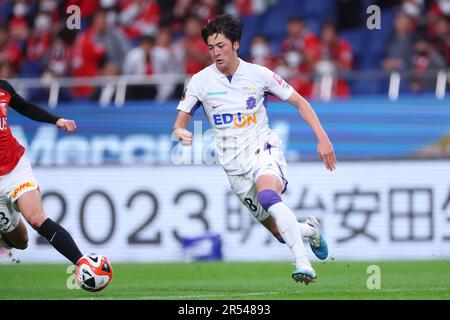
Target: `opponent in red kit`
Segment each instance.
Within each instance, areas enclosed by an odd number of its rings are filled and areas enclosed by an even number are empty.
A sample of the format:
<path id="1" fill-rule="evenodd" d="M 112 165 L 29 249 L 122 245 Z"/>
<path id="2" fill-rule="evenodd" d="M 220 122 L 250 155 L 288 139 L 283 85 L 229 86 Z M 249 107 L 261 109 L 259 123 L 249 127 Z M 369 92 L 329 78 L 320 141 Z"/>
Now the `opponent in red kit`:
<path id="1" fill-rule="evenodd" d="M 0 250 L 15 248 L 24 250 L 27 246 L 28 242 L 27 230 L 20 216 L 22 215 L 29 225 L 50 242 L 54 248 L 72 262 L 76 264 L 83 255 L 70 235 L 64 228 L 47 217 L 43 210 L 38 185 L 33 174 L 30 162 L 24 154 L 24 148 L 13 136 L 7 122 L 7 115 L 10 108 L 35 121 L 51 123 L 60 128 L 64 128 L 69 134 L 77 128 L 75 122 L 55 115 L 25 100 L 19 96 L 8 82 L 0 79 Z"/>

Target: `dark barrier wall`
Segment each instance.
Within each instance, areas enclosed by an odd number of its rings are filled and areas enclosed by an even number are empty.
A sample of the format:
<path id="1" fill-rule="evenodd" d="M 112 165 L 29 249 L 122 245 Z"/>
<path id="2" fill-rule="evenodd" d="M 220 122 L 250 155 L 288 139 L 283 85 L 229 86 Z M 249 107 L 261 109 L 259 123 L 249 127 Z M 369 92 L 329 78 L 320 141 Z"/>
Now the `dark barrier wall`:
<path id="1" fill-rule="evenodd" d="M 54 111 L 68 118 L 76 119 L 79 131 L 70 136 L 52 126 L 31 121 L 10 110 L 8 121 L 15 135 L 26 146 L 28 155 L 35 165 L 92 165 L 115 164 L 172 164 L 171 154 L 176 142 L 171 140 L 171 130 L 176 114 L 177 101 L 163 103 L 130 103 L 120 108 L 113 106 L 103 108 L 94 103 L 84 102 L 59 105 Z M 442 149 L 448 148 L 450 129 L 450 99 L 438 100 L 432 97 L 407 97 L 391 103 L 387 98 L 367 97 L 327 103 L 311 102 L 334 144 L 338 160 L 364 160 L 403 159 L 446 156 Z M 270 125 L 283 139 L 287 160 L 291 162 L 306 160 L 317 160 L 315 138 L 311 130 L 292 106 L 279 101 L 273 101 L 268 105 Z M 210 127 L 201 107 L 192 119 L 196 122 L 195 131 L 204 135 L 204 148 L 213 146 Z"/>

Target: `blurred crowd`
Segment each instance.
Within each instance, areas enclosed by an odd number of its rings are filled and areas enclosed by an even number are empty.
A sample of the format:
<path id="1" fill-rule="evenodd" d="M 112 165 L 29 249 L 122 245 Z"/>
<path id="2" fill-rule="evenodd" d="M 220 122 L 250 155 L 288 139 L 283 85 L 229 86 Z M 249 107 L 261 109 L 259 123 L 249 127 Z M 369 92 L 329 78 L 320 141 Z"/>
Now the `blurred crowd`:
<path id="1" fill-rule="evenodd" d="M 107 76 L 126 75 L 181 74 L 192 75 L 212 63 L 200 34 L 202 26 L 208 19 L 225 12 L 240 16 L 259 15 L 269 10 L 274 0 L 73 0 L 0 0 L 0 78 L 34 78 Z M 262 33 L 254 33 L 251 39 L 249 54 L 242 59 L 270 67 L 287 80 L 305 97 L 315 97 L 318 93 L 317 77 L 327 73 L 337 75 L 333 84 L 333 94 L 338 97 L 348 97 L 351 93 L 348 83 L 338 75 L 358 68 L 351 43 L 340 37 L 340 31 L 346 28 L 365 27 L 365 23 L 354 24 L 360 17 L 349 16 L 362 1 L 346 0 L 337 0 L 336 16 L 323 21 L 320 32 L 314 33 L 302 19 L 301 12 L 287 15 L 284 36 L 279 47 L 275 51 L 270 38 Z M 397 9 L 392 30 L 385 47 L 385 56 L 378 68 L 388 70 L 414 70 L 414 79 L 411 83 L 411 91 L 429 91 L 434 81 L 425 81 L 424 75 L 427 70 L 447 67 L 450 62 L 450 0 L 391 0 L 378 2 L 383 8 L 390 7 Z M 184 83 L 151 85 L 145 87 L 133 86 L 127 90 L 127 99 L 156 99 L 161 101 L 180 97 Z M 98 99 L 105 89 L 86 86 L 61 91 L 61 99 Z M 68 29 L 66 23 L 69 14 L 65 10 L 72 5 L 77 5 L 81 10 L 80 29 Z M 48 93 L 36 90 L 32 99 L 46 99 Z"/>
<path id="2" fill-rule="evenodd" d="M 383 70 L 392 71 L 400 71 L 411 70 L 411 77 L 409 83 L 409 90 L 413 92 L 424 92 L 434 90 L 436 83 L 436 78 L 427 74 L 428 71 L 433 71 L 447 68 L 450 64 L 450 0 L 423 1 L 411 0 L 403 0 L 399 10 L 396 15 L 391 33 L 385 45 L 385 57 L 382 63 Z"/>

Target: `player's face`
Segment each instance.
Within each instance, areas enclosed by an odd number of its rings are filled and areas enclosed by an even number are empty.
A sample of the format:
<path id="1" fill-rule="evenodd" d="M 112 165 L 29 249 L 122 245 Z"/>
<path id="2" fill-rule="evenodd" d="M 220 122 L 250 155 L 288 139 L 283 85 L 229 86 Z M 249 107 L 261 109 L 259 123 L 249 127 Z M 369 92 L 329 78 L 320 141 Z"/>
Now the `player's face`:
<path id="1" fill-rule="evenodd" d="M 218 33 L 212 35 L 207 38 L 207 43 L 209 54 L 219 70 L 223 73 L 232 74 L 237 66 L 238 62 L 237 53 L 239 46 L 239 42 L 233 43 L 222 34 Z"/>

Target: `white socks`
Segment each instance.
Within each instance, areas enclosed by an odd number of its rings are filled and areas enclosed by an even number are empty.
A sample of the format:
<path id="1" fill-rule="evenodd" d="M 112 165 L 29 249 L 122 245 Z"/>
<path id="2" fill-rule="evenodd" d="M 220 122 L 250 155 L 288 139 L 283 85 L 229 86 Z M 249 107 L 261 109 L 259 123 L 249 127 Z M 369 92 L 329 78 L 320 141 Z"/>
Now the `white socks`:
<path id="1" fill-rule="evenodd" d="M 316 231 L 313 227 L 306 223 L 298 223 L 300 228 L 301 234 L 302 235 L 304 239 L 308 239 L 309 241 L 309 238 L 315 235 Z"/>
<path id="2" fill-rule="evenodd" d="M 274 218 L 281 235 L 283 239 L 286 243 L 293 253 L 296 261 L 296 267 L 307 265 L 307 266 L 312 267 L 308 260 L 302 237 L 303 233 L 303 229 L 307 234 L 310 234 L 312 229 L 310 226 L 303 224 L 299 224 L 293 212 L 282 202 L 279 202 L 269 207 L 268 211 Z"/>

